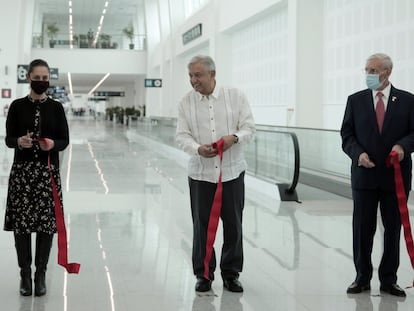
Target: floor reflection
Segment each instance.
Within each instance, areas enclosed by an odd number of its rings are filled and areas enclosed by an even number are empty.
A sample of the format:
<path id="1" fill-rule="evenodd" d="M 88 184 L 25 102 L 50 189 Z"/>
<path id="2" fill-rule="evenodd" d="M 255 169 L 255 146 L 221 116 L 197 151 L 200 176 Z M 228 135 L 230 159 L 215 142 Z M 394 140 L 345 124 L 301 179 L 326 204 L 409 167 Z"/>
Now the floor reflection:
<path id="1" fill-rule="evenodd" d="M 196 294 L 194 298 L 192 307 L 192 311 L 216 311 L 216 309 L 213 303 L 214 303 L 215 298 L 217 298 L 213 291 L 211 291 L 207 293 L 200 293 Z"/>
<path id="2" fill-rule="evenodd" d="M 240 300 L 243 296 L 243 293 L 232 293 L 228 291 L 224 290 L 221 296 L 220 311 L 243 311 L 243 306 Z"/>
<path id="3" fill-rule="evenodd" d="M 403 301 L 379 292 L 377 269 L 382 251 L 382 227 L 378 227 L 372 256 L 375 271 L 370 294 L 351 297 L 346 296 L 346 288 L 355 277 L 352 256 L 352 201 L 300 185 L 299 194 L 303 204 L 278 201 L 275 195 L 277 191 L 275 184 L 265 194 L 259 187 L 246 183 L 246 200 L 243 222 L 245 262 L 240 278 L 245 290 L 242 295 L 223 290 L 218 270 L 212 292 L 200 295 L 194 291 L 195 280 L 191 263 L 192 227 L 186 171 L 186 156 L 175 148 L 150 139 L 141 132 L 111 123 L 82 119 L 70 120 L 71 138 L 71 158 L 67 152 L 62 154 L 62 179 L 65 184 L 63 196 L 66 216 L 70 219 L 70 259 L 81 262 L 82 268 L 80 275 L 64 277 L 64 272 L 56 263 L 56 244 L 53 248 L 47 275 L 48 293 L 46 297 L 20 297 L 18 291 L 19 275 L 12 235 L 4 232 L 0 234 L 2 274 L 0 289 L 1 310 L 38 311 L 83 311 L 87 310 L 114 311 L 148 310 L 153 311 L 302 311 L 414 311 L 414 290 L 407 290 L 407 299 Z M 13 155 L 12 151 L 2 146 L 0 150 L 0 195 L 3 202 L 0 212 L 0 221 L 4 218 L 7 178 Z M 412 282 L 412 268 L 402 243 L 399 284 L 403 286 Z M 220 252 L 223 232 L 220 226 L 216 241 L 216 251 Z"/>

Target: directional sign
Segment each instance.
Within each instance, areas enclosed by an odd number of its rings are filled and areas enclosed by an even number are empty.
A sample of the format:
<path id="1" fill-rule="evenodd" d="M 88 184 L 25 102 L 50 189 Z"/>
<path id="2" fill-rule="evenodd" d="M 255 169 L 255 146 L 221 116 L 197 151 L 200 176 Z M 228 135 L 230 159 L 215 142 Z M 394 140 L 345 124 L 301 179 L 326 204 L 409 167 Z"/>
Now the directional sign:
<path id="1" fill-rule="evenodd" d="M 145 87 L 162 87 L 162 79 L 145 79 Z"/>
<path id="2" fill-rule="evenodd" d="M 29 65 L 24 65 L 20 64 L 17 68 L 17 83 L 21 84 L 24 83 L 29 83 L 26 78 L 27 72 L 28 74 Z M 53 80 L 57 80 L 59 77 L 58 68 L 50 68 L 50 79 Z"/>

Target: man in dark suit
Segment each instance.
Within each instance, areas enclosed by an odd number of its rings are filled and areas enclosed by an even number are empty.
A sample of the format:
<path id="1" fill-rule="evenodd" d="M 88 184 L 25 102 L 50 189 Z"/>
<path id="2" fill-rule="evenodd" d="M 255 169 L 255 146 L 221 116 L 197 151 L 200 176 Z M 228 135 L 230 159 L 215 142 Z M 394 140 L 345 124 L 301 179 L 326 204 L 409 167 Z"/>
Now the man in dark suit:
<path id="1" fill-rule="evenodd" d="M 370 290 L 370 282 L 373 270 L 371 256 L 377 221 L 377 210 L 379 204 L 384 231 L 384 250 L 379 269 L 380 290 L 396 296 L 405 297 L 405 292 L 397 284 L 397 272 L 399 264 L 399 253 L 401 222 L 395 190 L 393 168 L 386 167 L 386 158 L 392 150 L 397 152 L 401 167 L 405 189 L 407 196 L 411 188 L 411 175 L 412 167 L 411 154 L 414 150 L 414 95 L 405 91 L 399 90 L 392 86 L 389 81 L 393 66 L 390 57 L 384 54 L 374 54 L 367 59 L 365 70 L 368 89 L 349 95 L 347 103 L 341 131 L 343 151 L 352 159 L 351 172 L 351 182 L 354 205 L 353 214 L 353 253 L 356 272 L 356 280 L 347 288 L 347 293 L 352 294 Z"/>

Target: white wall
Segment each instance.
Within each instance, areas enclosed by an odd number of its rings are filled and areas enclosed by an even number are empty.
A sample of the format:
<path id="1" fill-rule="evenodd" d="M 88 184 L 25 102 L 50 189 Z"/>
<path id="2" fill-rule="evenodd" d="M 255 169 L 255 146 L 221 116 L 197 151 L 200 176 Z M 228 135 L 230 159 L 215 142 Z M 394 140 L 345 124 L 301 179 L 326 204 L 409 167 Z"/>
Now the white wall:
<path id="1" fill-rule="evenodd" d="M 253 17 L 260 13 L 265 11 L 273 6 L 287 2 L 287 0 L 263 0 L 247 1 L 243 1 L 243 3 L 239 0 L 227 0 L 225 1 L 220 1 L 218 14 L 219 18 L 219 26 L 218 31 L 222 32 L 228 30 L 237 25 L 243 25 L 249 24 L 248 20 Z"/>
<path id="2" fill-rule="evenodd" d="M 171 30 L 170 36 L 161 38 L 158 33 L 158 40 L 148 52 L 149 57 L 148 72 L 158 69 L 167 87 L 157 91 L 157 97 L 152 96 L 151 100 L 160 99 L 160 103 L 150 103 L 154 107 L 159 107 L 152 113 L 174 115 L 173 108 L 189 89 L 186 65 L 191 57 L 199 53 L 210 54 L 216 61 L 218 82 L 239 87 L 247 93 L 257 123 L 333 129 L 338 129 L 341 123 L 347 96 L 365 87 L 363 69 L 366 57 L 375 52 L 386 52 L 394 59 L 394 69 L 391 80 L 395 86 L 414 92 L 412 41 L 414 34 L 414 0 L 266 0 L 244 1 L 242 6 L 239 0 L 213 0 L 185 21 L 182 15 L 183 0 L 163 0 L 170 3 L 170 18 L 161 20 L 157 27 Z M 203 36 L 188 44 L 182 45 L 182 33 L 202 22 Z M 146 0 L 149 4 L 155 0 Z M 169 96 L 163 96 L 164 91 Z"/>
<path id="3" fill-rule="evenodd" d="M 34 6 L 32 1 L 24 0 L 15 0 L 1 5 L 0 16 L 1 42 L 0 40 L 0 89 L 11 89 L 11 99 L 6 99 L 0 98 L 0 110 L 6 105 L 10 104 L 12 100 L 24 93 L 27 93 L 27 85 L 16 85 L 17 69 L 17 65 L 23 63 L 27 63 L 30 59 L 31 26 L 32 28 Z"/>
<path id="4" fill-rule="evenodd" d="M 365 87 L 363 70 L 367 56 L 377 52 L 383 52 L 389 54 L 394 62 L 394 68 L 390 80 L 396 87 L 414 92 L 414 61 L 413 54 L 414 22 L 414 0 L 390 0 L 338 1 L 324 0 L 324 40 L 323 51 L 324 55 L 323 82 L 323 127 L 335 129 L 340 128 L 347 96 Z"/>
<path id="5" fill-rule="evenodd" d="M 255 118 L 255 122 L 259 124 L 286 124 L 287 116 L 287 108 L 294 103 L 289 103 L 287 88 L 289 80 L 288 55 L 288 8 L 285 7 L 272 10 L 258 19 L 234 32 L 231 37 L 231 52 L 232 50 L 231 60 L 232 76 L 231 83 L 244 91 L 248 98 Z"/>
<path id="6" fill-rule="evenodd" d="M 147 55 L 145 51 L 129 50 L 114 50 L 110 49 L 106 50 L 82 49 L 33 49 L 32 54 L 32 58 L 42 58 L 47 59 L 50 66 L 59 68 L 60 71 L 65 72 L 72 72 L 90 74 L 100 73 L 105 74 L 108 72 L 115 74 L 146 74 Z"/>

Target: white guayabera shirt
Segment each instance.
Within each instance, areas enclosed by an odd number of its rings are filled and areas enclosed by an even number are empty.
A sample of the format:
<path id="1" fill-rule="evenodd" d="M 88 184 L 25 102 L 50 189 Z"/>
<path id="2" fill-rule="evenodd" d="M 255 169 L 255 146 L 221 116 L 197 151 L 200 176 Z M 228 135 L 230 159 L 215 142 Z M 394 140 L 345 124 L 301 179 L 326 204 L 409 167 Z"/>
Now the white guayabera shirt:
<path id="1" fill-rule="evenodd" d="M 241 91 L 235 88 L 220 87 L 216 86 L 213 93 L 207 97 L 193 90 L 186 94 L 179 105 L 176 138 L 179 147 L 192 156 L 189 161 L 188 170 L 189 178 L 216 183 L 218 180 L 220 169 L 220 161 L 219 156 L 212 158 L 207 158 L 201 157 L 198 153 L 198 149 L 201 145 L 208 144 L 215 142 L 225 135 L 237 135 L 239 139 L 238 143 L 234 145 L 223 153 L 222 173 L 222 180 L 223 182 L 235 179 L 246 169 L 247 165 L 243 154 L 242 145 L 250 141 L 255 133 L 255 129 L 254 120 L 246 97 Z"/>

